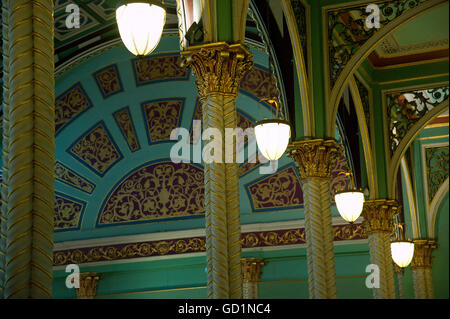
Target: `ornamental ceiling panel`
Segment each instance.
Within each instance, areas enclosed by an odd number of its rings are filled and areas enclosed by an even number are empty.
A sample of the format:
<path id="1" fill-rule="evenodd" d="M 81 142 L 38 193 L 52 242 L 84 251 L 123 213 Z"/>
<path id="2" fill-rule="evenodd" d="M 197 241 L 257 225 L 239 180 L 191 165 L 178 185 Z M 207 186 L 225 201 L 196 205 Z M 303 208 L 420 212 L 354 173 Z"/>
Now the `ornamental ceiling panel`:
<path id="1" fill-rule="evenodd" d="M 81 83 L 82 82 L 77 82 L 63 93 L 56 97 L 55 102 L 55 130 L 56 136 L 62 130 L 73 120 L 84 112 L 93 107 L 92 103 Z"/>
<path id="2" fill-rule="evenodd" d="M 112 138 L 103 120 L 95 125 L 75 141 L 67 150 L 68 153 L 99 176 L 103 177 L 110 168 L 123 158 L 122 154 Z"/>
<path id="3" fill-rule="evenodd" d="M 140 149 L 140 146 L 136 132 L 135 126 L 131 116 L 130 110 L 131 109 L 127 106 L 113 113 L 114 118 L 123 136 L 127 142 L 128 146 L 132 152 L 134 152 Z"/>
<path id="4" fill-rule="evenodd" d="M 116 64 L 111 64 L 93 73 L 93 76 L 103 98 L 107 98 L 113 95 L 118 93 L 123 92 L 123 88 L 118 69 Z"/>
<path id="5" fill-rule="evenodd" d="M 81 222 L 84 212 L 87 203 L 79 199 L 74 198 L 65 194 L 55 192 L 55 203 L 54 208 L 55 212 L 54 219 L 54 228 L 56 232 L 62 231 L 75 230 L 80 229 Z"/>
<path id="6" fill-rule="evenodd" d="M 202 216 L 204 212 L 204 177 L 202 168 L 193 164 L 183 163 L 174 163 L 170 161 L 164 161 L 144 165 L 128 174 L 115 186 L 105 200 L 98 218 L 97 225 L 102 226 L 130 223 L 156 221 Z"/>
<path id="7" fill-rule="evenodd" d="M 68 185 L 87 193 L 91 195 L 94 190 L 96 185 L 92 182 L 83 177 L 59 161 L 56 161 L 55 166 L 55 178 L 56 180 Z"/>
<path id="8" fill-rule="evenodd" d="M 426 171 L 427 195 L 428 201 L 430 204 L 440 187 L 449 176 L 449 146 L 427 147 L 425 149 L 425 159 Z"/>
<path id="9" fill-rule="evenodd" d="M 145 102 L 141 104 L 146 126 L 149 144 L 164 142 L 170 142 L 170 135 L 173 129 L 180 127 L 182 118 L 185 101 L 185 98 L 164 98 L 166 99 L 153 100 Z"/>
<path id="10" fill-rule="evenodd" d="M 153 55 L 143 58 L 136 58 L 132 60 L 132 64 L 135 78 L 135 82 L 137 86 L 166 81 L 188 81 L 190 72 L 187 68 L 181 66 L 181 58 L 179 53 L 171 53 L 169 54 Z"/>
<path id="11" fill-rule="evenodd" d="M 241 81 L 240 88 L 240 92 L 249 95 L 254 98 L 260 101 L 263 99 L 270 99 L 274 98 L 278 101 L 278 93 L 272 74 L 265 67 L 255 64 L 250 70 L 245 73 Z M 269 105 L 265 101 L 263 105 Z M 269 108 L 272 108 L 271 103 Z"/>

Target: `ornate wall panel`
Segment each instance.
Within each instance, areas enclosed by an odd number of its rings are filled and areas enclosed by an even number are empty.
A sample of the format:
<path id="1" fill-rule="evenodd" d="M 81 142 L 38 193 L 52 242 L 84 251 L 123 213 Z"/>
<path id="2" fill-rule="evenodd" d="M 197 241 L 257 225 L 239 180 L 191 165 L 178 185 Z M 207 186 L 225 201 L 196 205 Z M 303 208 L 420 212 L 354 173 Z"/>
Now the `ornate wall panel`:
<path id="1" fill-rule="evenodd" d="M 426 178 L 428 194 L 428 200 L 430 204 L 440 187 L 449 176 L 449 146 L 440 146 L 438 147 L 429 147 L 425 148 L 426 172 Z"/>
<path id="2" fill-rule="evenodd" d="M 56 135 L 67 125 L 77 117 L 87 110 L 93 107 L 92 103 L 85 91 L 80 82 L 77 83 L 55 98 L 55 133 Z"/>
<path id="3" fill-rule="evenodd" d="M 191 238 L 169 239 L 165 240 L 141 242 L 92 247 L 80 248 L 57 251 L 54 254 L 54 266 L 60 266 L 72 263 L 81 264 L 95 262 L 132 259 L 137 258 L 203 252 L 206 250 L 206 241 L 205 237 L 193 237 Z M 242 248 L 270 247 L 305 244 L 305 232 L 304 228 L 242 233 L 241 238 Z M 361 223 L 352 225 L 337 225 L 333 227 L 335 241 L 348 240 L 359 240 L 368 238 L 364 228 Z"/>
<path id="4" fill-rule="evenodd" d="M 252 211 L 257 212 L 265 211 L 269 209 L 290 209 L 302 207 L 303 201 L 303 196 L 301 188 L 300 181 L 297 171 L 293 163 L 287 166 L 287 167 L 278 169 L 277 173 L 257 179 L 257 180 L 245 185 L 245 188 L 249 197 L 252 208 Z"/>
<path id="5" fill-rule="evenodd" d="M 101 226 L 148 221 L 156 221 L 197 216 L 202 216 L 204 212 L 204 180 L 203 169 L 195 165 L 184 163 L 174 163 L 169 161 L 148 164 L 133 171 L 125 176 L 111 191 L 104 202 L 97 222 L 97 226 Z"/>
<path id="6" fill-rule="evenodd" d="M 131 115 L 129 106 L 122 108 L 117 111 L 113 113 L 114 118 L 122 134 L 127 142 L 128 146 L 132 152 L 136 151 L 136 150 L 140 149 L 140 145 L 137 136 L 133 121 Z"/>
<path id="7" fill-rule="evenodd" d="M 304 58 L 305 66 L 308 67 L 308 36 L 307 23 L 308 25 L 306 8 L 305 7 L 301 0 L 292 0 L 291 3 L 292 7 L 295 17 L 299 34 L 300 41 Z"/>
<path id="8" fill-rule="evenodd" d="M 63 183 L 67 184 L 80 190 L 87 193 L 92 194 L 95 188 L 95 184 L 91 182 L 85 178 L 81 176 L 60 162 L 56 160 L 55 167 L 55 179 Z"/>
<path id="9" fill-rule="evenodd" d="M 394 153 L 401 141 L 405 136 L 411 127 L 433 108 L 441 103 L 449 97 L 449 86 L 441 87 L 420 90 L 416 90 L 397 92 L 393 92 L 386 95 L 386 100 L 389 130 L 389 140 L 391 155 Z"/>
<path id="10" fill-rule="evenodd" d="M 101 93 L 103 98 L 107 98 L 113 95 L 118 93 L 123 92 L 123 88 L 118 69 L 116 64 L 112 64 L 105 67 L 93 73 L 93 76 Z"/>
<path id="11" fill-rule="evenodd" d="M 132 60 L 132 64 L 136 83 L 137 86 L 149 84 L 164 81 L 185 81 L 189 80 L 190 70 L 181 66 L 181 59 L 179 55 L 172 54 L 172 55 L 151 56 L 141 59 L 137 58 Z"/>
<path id="12" fill-rule="evenodd" d="M 265 98 L 271 98 L 278 97 L 278 93 L 276 87 L 272 74 L 265 68 L 261 66 L 254 64 L 253 68 L 244 75 L 241 81 L 240 89 L 242 93 L 249 95 L 259 101 Z M 264 102 L 263 104 L 272 107 L 272 106 Z"/>
<path id="13" fill-rule="evenodd" d="M 170 141 L 170 134 L 173 129 L 181 126 L 182 116 L 185 102 L 185 98 L 169 98 L 165 99 L 161 99 L 148 101 L 141 103 L 143 115 L 147 130 L 147 134 L 150 144 L 159 142 Z"/>
<path id="14" fill-rule="evenodd" d="M 380 29 L 374 28 L 367 28 L 365 22 L 370 13 L 366 13 L 366 8 L 369 3 L 365 2 L 356 5 L 343 8 L 334 8 L 327 11 L 327 25 L 329 69 L 329 80 L 332 88 L 340 74 L 352 57 L 363 44 Z M 381 28 L 408 10 L 428 0 L 390 0 L 388 1 L 381 1 L 376 3 L 380 9 L 380 26 Z"/>
<path id="15" fill-rule="evenodd" d="M 123 157 L 119 149 L 110 135 L 103 121 L 96 124 L 73 143 L 67 150 L 67 152 L 84 165 L 100 176 L 104 176 L 109 169 Z"/>
<path id="16" fill-rule="evenodd" d="M 55 192 L 55 205 L 54 226 L 55 232 L 72 230 L 76 230 L 80 229 L 81 222 L 86 205 L 86 202 L 61 193 Z"/>

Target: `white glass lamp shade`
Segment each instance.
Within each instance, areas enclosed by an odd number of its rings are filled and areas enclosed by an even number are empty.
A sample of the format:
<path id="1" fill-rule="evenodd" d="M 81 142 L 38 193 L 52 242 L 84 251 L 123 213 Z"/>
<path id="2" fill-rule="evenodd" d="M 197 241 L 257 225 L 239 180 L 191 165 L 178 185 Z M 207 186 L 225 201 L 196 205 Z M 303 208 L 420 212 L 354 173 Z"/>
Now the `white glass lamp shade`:
<path id="1" fill-rule="evenodd" d="M 414 253 L 414 243 L 409 241 L 394 241 L 396 242 L 391 242 L 391 252 L 393 260 L 398 266 L 403 268 L 408 266 L 412 260 Z"/>
<path id="2" fill-rule="evenodd" d="M 257 123 L 255 127 L 255 135 L 259 150 L 266 159 L 273 161 L 278 160 L 284 153 L 286 149 L 289 142 L 290 134 L 290 126 L 289 122 L 281 120 L 264 120 Z"/>
<path id="3" fill-rule="evenodd" d="M 116 9 L 116 18 L 121 39 L 128 50 L 137 56 L 142 56 L 149 55 L 156 47 L 160 41 L 166 18 L 166 11 L 162 5 L 152 1 L 143 1 L 135 0 L 137 2 L 127 1 Z"/>
<path id="4" fill-rule="evenodd" d="M 363 208 L 364 200 L 364 196 L 363 192 L 358 191 L 354 190 L 355 191 L 351 191 L 339 192 L 335 194 L 335 200 L 337 208 L 339 212 L 343 219 L 352 224 L 356 219 L 357 220 L 361 213 Z"/>

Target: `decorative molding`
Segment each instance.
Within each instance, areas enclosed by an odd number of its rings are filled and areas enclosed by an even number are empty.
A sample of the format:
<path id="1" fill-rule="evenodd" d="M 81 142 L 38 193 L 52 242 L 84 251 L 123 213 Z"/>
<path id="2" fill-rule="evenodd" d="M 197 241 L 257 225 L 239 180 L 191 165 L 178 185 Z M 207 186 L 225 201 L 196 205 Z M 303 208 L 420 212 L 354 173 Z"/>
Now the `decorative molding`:
<path id="1" fill-rule="evenodd" d="M 252 282 L 255 283 L 259 282 L 261 273 L 261 269 L 266 263 L 263 258 L 242 258 L 241 261 L 242 270 L 243 278 L 243 283 L 248 283 Z"/>
<path id="2" fill-rule="evenodd" d="M 166 256 L 182 254 L 206 252 L 206 243 L 204 235 L 200 236 L 172 239 L 106 245 L 102 246 L 93 246 L 63 249 L 54 251 L 54 266 L 62 266 L 72 263 L 81 264 L 110 261 L 125 260 L 148 257 Z M 241 236 L 242 249 L 255 248 L 289 246 L 295 247 L 297 245 L 306 243 L 304 228 L 295 228 L 293 229 L 287 229 L 267 231 L 243 232 Z M 334 225 L 334 241 L 348 241 L 366 239 L 367 235 L 362 224 L 355 224 L 351 225 Z"/>

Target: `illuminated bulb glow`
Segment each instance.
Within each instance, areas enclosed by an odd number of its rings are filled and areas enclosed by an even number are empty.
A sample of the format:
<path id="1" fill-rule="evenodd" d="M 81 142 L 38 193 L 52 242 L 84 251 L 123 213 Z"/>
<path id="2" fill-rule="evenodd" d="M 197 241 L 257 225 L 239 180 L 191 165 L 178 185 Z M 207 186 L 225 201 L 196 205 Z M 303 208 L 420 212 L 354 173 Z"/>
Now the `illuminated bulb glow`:
<path id="1" fill-rule="evenodd" d="M 350 191 L 346 192 L 340 192 L 335 195 L 335 200 L 337 208 L 339 212 L 343 219 L 352 224 L 356 219 L 357 220 L 361 213 L 363 208 L 364 200 L 364 195 L 362 192 L 354 191 Z"/>
<path id="2" fill-rule="evenodd" d="M 407 241 L 397 241 L 395 242 L 391 242 L 391 252 L 393 260 L 398 266 L 403 268 L 408 266 L 412 260 L 414 253 L 414 243 Z"/>
<path id="3" fill-rule="evenodd" d="M 277 160 L 283 155 L 286 149 L 289 142 L 290 134 L 290 126 L 287 122 L 278 120 L 265 120 L 260 122 L 256 125 L 255 130 L 255 134 L 259 150 L 265 158 L 272 161 Z"/>
<path id="4" fill-rule="evenodd" d="M 117 8 L 116 13 L 116 18 L 121 39 L 128 50 L 137 56 L 144 56 L 150 54 L 156 47 L 160 41 L 166 18 L 166 12 L 164 8 L 155 4 L 135 2 L 137 3 L 133 3 L 125 4 Z"/>

